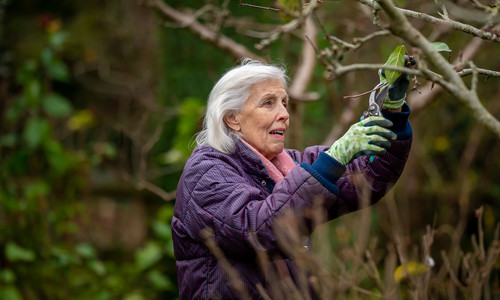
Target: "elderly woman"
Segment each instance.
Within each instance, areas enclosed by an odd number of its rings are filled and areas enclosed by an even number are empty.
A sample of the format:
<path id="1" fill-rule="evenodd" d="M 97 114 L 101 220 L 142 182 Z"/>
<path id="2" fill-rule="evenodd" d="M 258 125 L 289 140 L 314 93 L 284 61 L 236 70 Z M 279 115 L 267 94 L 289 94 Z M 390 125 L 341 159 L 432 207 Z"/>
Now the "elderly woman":
<path id="1" fill-rule="evenodd" d="M 216 259 L 205 245 L 199 233 L 206 227 L 212 228 L 216 241 L 238 273 L 252 299 L 262 299 L 256 287 L 259 283 L 266 287 L 264 277 L 256 261 L 256 253 L 252 245 L 250 232 L 269 253 L 279 253 L 279 246 L 273 230 L 273 221 L 288 209 L 299 211 L 311 208 L 315 199 L 322 197 L 330 220 L 359 208 L 358 193 L 352 179 L 353 173 L 363 173 L 372 183 L 372 203 L 377 202 L 397 180 L 402 172 L 411 146 L 412 130 L 408 120 L 409 108 L 405 103 L 405 95 L 409 80 L 397 80 L 397 86 L 390 86 L 389 96 L 384 103 L 391 108 L 383 110 L 383 117 L 370 117 L 353 125 L 344 135 L 331 146 L 314 146 L 306 148 L 303 152 L 284 148 L 286 132 L 289 126 L 287 80 L 284 69 L 246 59 L 241 65 L 227 72 L 216 84 L 210 94 L 203 129 L 197 136 L 197 147 L 187 162 L 178 186 L 172 229 L 181 300 L 206 299 L 235 299 L 239 298 Z M 291 275 L 296 271 L 293 262 L 285 258 L 279 262 L 286 264 Z"/>

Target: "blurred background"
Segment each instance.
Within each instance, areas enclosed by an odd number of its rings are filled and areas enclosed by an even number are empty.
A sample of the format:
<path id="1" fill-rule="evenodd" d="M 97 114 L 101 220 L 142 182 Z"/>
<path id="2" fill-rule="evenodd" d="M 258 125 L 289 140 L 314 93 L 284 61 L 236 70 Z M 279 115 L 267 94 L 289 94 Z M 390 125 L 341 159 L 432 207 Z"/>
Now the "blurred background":
<path id="1" fill-rule="evenodd" d="M 0 299 L 127 299 L 177 299 L 176 275 L 170 230 L 176 187 L 184 163 L 193 149 L 193 136 L 200 128 L 208 93 L 221 75 L 238 62 L 234 54 L 199 36 L 189 25 L 169 17 L 154 1 L 118 0 L 104 1 L 0 0 Z M 486 246 L 492 241 L 500 213 L 500 144 L 497 137 L 478 124 L 463 106 L 437 87 L 418 78 L 418 88 L 408 93 L 408 102 L 414 110 L 411 119 L 414 132 L 413 148 L 404 173 L 389 195 L 370 210 L 370 235 L 378 237 L 382 256 L 385 244 L 397 231 L 405 248 L 420 245 L 428 224 L 435 230 L 433 256 L 439 265 L 440 251 L 454 251 L 448 247 L 474 248 L 471 236 L 479 234 L 475 210 L 483 206 L 482 223 Z M 295 78 L 305 45 L 299 29 L 282 35 L 265 47 L 256 47 L 275 27 L 285 24 L 278 12 L 240 5 L 237 0 L 166 0 L 166 4 L 175 13 L 195 17 L 200 25 L 232 40 L 257 56 L 286 67 L 291 78 Z M 330 141 L 346 130 L 347 123 L 356 121 L 367 105 L 367 96 L 354 99 L 342 98 L 370 90 L 378 81 L 377 71 L 356 71 L 334 79 L 325 77 L 326 67 L 317 61 L 305 90 L 319 97 L 292 102 L 291 134 L 287 145 L 298 149 Z M 325 0 L 316 13 L 326 32 L 348 42 L 378 30 L 370 16 L 370 10 L 354 1 Z M 476 47 L 470 57 L 478 67 L 499 70 L 498 45 L 445 27 L 413 21 L 415 26 L 433 41 L 445 42 L 453 52 L 443 54 L 451 61 L 459 59 L 472 47 Z M 389 55 L 402 41 L 390 34 L 369 41 L 354 51 L 340 51 L 342 63 L 384 63 Z M 330 241 L 334 248 L 352 245 L 357 238 L 351 229 L 356 226 L 361 212 L 356 212 L 329 223 L 333 233 Z M 500 116 L 500 79 L 479 76 L 478 91 L 485 107 L 496 117 Z M 434 1 L 399 1 L 398 6 L 438 16 Z M 319 25 L 315 22 L 317 50 L 331 49 Z M 500 264 L 497 259 L 491 277 L 492 287 L 497 289 Z M 277 7 L 273 1 L 247 0 L 251 4 Z M 471 17 L 462 21 L 479 25 L 485 19 Z M 410 251 L 416 258 L 420 251 Z"/>

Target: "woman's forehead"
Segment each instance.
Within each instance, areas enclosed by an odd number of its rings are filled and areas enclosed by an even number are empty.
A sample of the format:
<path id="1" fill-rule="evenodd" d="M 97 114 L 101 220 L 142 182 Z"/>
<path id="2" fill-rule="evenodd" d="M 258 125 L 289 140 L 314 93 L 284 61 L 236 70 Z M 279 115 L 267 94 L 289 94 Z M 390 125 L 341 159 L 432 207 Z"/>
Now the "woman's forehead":
<path id="1" fill-rule="evenodd" d="M 266 93 L 272 93 L 281 92 L 281 91 L 285 92 L 285 88 L 281 80 L 277 79 L 268 79 L 270 80 L 266 80 L 258 82 L 252 85 L 251 90 L 253 92 L 259 92 L 263 94 Z"/>

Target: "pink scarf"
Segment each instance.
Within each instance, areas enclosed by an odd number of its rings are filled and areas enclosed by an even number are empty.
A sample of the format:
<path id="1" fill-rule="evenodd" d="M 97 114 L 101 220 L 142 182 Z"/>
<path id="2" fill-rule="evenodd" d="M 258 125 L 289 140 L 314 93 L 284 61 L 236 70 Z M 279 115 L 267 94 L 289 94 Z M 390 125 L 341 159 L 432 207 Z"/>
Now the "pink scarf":
<path id="1" fill-rule="evenodd" d="M 267 171 L 270 176 L 276 183 L 282 181 L 287 174 L 295 167 L 295 163 L 285 150 L 278 154 L 275 158 L 270 161 L 265 157 L 257 150 L 245 141 L 242 138 L 241 141 L 255 154 L 259 157 L 265 167 Z"/>

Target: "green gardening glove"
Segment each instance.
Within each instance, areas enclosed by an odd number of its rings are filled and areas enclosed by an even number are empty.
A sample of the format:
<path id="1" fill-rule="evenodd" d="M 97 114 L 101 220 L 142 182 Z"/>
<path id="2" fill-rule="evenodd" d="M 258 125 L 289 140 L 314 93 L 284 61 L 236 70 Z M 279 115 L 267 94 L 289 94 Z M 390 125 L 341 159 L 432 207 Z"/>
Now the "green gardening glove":
<path id="1" fill-rule="evenodd" d="M 325 152 L 345 166 L 346 165 L 356 158 L 363 155 L 379 155 L 384 154 L 391 144 L 389 139 L 395 140 L 397 135 L 388 129 L 393 125 L 391 121 L 382 117 L 372 116 L 352 125 L 347 132 L 330 147 L 330 148 Z"/>
<path id="2" fill-rule="evenodd" d="M 409 86 L 410 82 L 410 77 L 406 74 L 401 74 L 389 87 L 388 93 L 383 103 L 383 108 L 399 108 L 403 106 L 405 102 L 406 96 L 406 92 Z M 416 64 L 415 58 L 405 55 L 405 66 L 410 67 Z M 387 82 L 385 74 L 385 70 L 382 69 L 378 71 L 380 82 Z"/>

